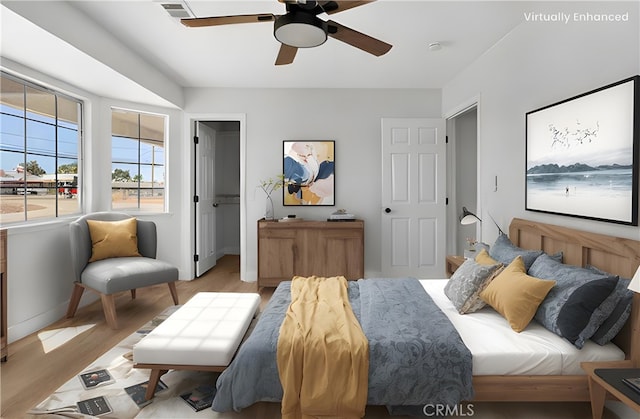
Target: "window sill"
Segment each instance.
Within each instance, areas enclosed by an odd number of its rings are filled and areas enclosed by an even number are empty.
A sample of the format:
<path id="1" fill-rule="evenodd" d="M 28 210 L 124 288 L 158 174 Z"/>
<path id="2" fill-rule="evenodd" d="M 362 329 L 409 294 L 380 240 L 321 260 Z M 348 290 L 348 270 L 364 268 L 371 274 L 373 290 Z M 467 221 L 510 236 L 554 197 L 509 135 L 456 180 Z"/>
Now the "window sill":
<path id="1" fill-rule="evenodd" d="M 35 231 L 39 231 L 58 228 L 63 225 L 67 225 L 74 220 L 83 214 L 76 214 L 74 215 L 61 217 L 39 221 L 31 221 L 19 222 L 1 225 L 0 228 L 8 230 L 9 234 L 18 233 L 29 233 Z"/>

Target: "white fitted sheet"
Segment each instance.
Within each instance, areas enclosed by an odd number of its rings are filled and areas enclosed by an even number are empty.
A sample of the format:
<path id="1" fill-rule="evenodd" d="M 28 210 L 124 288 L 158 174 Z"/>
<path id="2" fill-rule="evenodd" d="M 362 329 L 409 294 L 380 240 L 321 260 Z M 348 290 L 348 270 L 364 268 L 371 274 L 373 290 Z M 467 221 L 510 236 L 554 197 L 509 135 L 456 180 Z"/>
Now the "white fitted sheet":
<path id="1" fill-rule="evenodd" d="M 584 375 L 579 363 L 586 361 L 624 360 L 624 352 L 612 343 L 602 346 L 588 340 L 582 349 L 578 349 L 569 342 L 546 329 L 534 320 L 528 326 L 524 331 L 517 333 L 513 331 L 506 320 L 498 313 L 488 306 L 474 313 L 460 315 L 444 293 L 447 280 L 432 279 L 420 281 L 427 292 L 444 313 L 448 316 L 473 356 L 473 375 Z"/>

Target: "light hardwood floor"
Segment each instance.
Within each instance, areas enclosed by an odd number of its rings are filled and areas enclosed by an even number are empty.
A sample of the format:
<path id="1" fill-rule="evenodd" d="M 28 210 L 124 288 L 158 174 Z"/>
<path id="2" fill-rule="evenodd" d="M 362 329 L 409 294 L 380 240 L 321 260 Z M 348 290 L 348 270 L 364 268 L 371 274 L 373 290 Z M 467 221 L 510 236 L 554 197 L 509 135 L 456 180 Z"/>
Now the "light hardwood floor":
<path id="1" fill-rule="evenodd" d="M 0 405 L 2 418 L 24 418 L 27 411 L 41 401 L 97 358 L 173 303 L 167 287 L 163 285 L 139 290 L 136 299 L 132 301 L 128 292 L 122 293 L 115 299 L 120 329 L 114 331 L 106 325 L 100 302 L 80 308 L 73 319 L 63 319 L 38 332 L 10 344 L 8 362 L 0 364 Z M 591 414 L 588 403 L 475 403 L 473 417 L 483 419 L 537 419 L 541 418 L 572 419 L 589 418 Z M 256 284 L 243 282 L 239 278 L 239 257 L 225 256 L 219 260 L 216 267 L 198 279 L 191 281 L 180 281 L 177 286 L 180 302 L 183 303 L 199 291 L 256 292 Z M 40 332 L 91 325 L 95 325 L 56 349 L 46 352 L 38 335 Z M 235 418 L 270 419 L 279 417 L 279 403 L 259 403 L 243 411 L 241 415 L 231 415 Z M 369 406 L 365 417 L 370 419 L 389 418 L 384 408 L 376 406 Z M 262 290 L 262 307 L 266 303 L 274 290 L 267 288 Z M 605 408 L 605 419 L 626 418 L 626 415 L 618 415 Z"/>
<path id="2" fill-rule="evenodd" d="M 132 300 L 129 292 L 120 293 L 116 299 L 116 304 L 119 326 L 119 330 L 112 330 L 106 324 L 100 301 L 78 309 L 75 317 L 71 319 L 62 319 L 40 331 L 10 344 L 8 362 L 0 364 L 0 405 L 2 418 L 23 418 L 27 410 L 33 407 L 97 358 L 173 303 L 168 288 L 165 284 L 138 290 L 136 299 Z M 257 287 L 255 283 L 248 283 L 239 280 L 239 258 L 234 256 L 225 256 L 219 260 L 216 267 L 198 279 L 191 281 L 179 281 L 177 287 L 180 303 L 184 303 L 198 291 L 256 292 Z M 38 336 L 40 332 L 91 325 L 96 324 L 92 328 L 80 334 L 57 349 L 45 353 L 41 340 Z M 271 296 L 272 290 L 267 289 L 263 291 L 263 304 Z"/>

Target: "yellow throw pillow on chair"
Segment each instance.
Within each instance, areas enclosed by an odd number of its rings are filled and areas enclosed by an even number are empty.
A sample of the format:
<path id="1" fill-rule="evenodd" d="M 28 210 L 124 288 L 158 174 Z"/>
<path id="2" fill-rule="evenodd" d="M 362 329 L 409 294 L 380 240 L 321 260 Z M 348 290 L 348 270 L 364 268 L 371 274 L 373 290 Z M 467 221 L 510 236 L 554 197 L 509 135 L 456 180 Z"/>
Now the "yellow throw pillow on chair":
<path id="1" fill-rule="evenodd" d="M 89 262 L 116 257 L 124 257 L 141 256 L 138 250 L 137 239 L 137 222 L 136 218 L 130 218 L 119 221 L 109 221 L 87 220 L 92 243 L 92 255 Z"/>

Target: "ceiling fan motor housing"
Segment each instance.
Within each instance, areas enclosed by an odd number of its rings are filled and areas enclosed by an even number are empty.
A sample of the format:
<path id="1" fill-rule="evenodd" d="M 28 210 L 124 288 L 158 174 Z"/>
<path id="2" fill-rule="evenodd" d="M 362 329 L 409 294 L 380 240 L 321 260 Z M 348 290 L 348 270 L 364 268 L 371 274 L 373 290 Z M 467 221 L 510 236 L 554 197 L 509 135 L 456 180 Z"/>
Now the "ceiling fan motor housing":
<path id="1" fill-rule="evenodd" d="M 327 40 L 328 27 L 327 23 L 316 16 L 312 14 L 303 12 L 292 12 L 277 17 L 274 24 L 274 35 L 277 40 L 282 43 L 293 47 L 302 48 L 309 48 L 321 45 Z"/>

